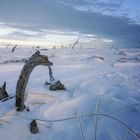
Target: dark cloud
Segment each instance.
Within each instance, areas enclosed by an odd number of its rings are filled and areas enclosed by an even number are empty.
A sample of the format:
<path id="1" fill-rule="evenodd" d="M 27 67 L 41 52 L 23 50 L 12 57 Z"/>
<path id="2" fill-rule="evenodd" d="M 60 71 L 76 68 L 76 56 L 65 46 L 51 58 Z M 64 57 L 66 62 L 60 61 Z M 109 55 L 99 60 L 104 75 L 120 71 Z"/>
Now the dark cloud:
<path id="1" fill-rule="evenodd" d="M 41 32 L 43 28 L 44 29 L 57 30 L 64 30 L 77 31 L 83 33 L 95 34 L 100 37 L 112 38 L 112 39 L 130 44 L 130 42 L 133 43 L 139 41 L 140 37 L 140 25 L 134 24 L 130 24 L 129 20 L 128 18 L 123 16 L 121 17 L 115 17 L 101 13 L 88 11 L 80 11 L 75 8 L 76 5 L 92 4 L 94 6 L 101 8 L 105 11 L 107 10 L 111 11 L 116 8 L 120 7 L 122 3 L 120 0 L 116 3 L 112 1 L 108 6 L 108 3 L 95 0 L 94 2 L 91 0 L 84 0 L 78 1 L 74 0 L 70 0 L 67 2 L 63 0 L 28 0 L 0 0 L 0 22 L 2 22 L 10 26 L 31 30 L 35 30 Z M 111 0 L 107 1 L 110 2 Z"/>

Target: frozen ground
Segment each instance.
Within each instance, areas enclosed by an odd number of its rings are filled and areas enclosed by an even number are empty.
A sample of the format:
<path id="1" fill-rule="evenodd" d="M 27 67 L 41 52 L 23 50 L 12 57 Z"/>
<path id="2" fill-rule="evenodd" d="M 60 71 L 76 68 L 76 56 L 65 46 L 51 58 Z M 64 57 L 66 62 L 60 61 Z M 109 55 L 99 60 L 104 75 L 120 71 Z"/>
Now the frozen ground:
<path id="1" fill-rule="evenodd" d="M 30 108 L 30 112 L 16 112 L 15 103 L 15 98 L 12 99 L 5 102 L 0 102 L 0 139 L 5 140 L 50 140 L 125 140 L 131 140 L 140 139 L 140 49 L 136 48 L 123 49 L 107 47 L 103 48 L 93 48 L 80 48 L 70 49 L 70 48 L 42 50 L 40 54 L 46 54 L 53 63 L 53 72 L 56 80 L 61 80 L 66 87 L 68 91 L 49 91 L 48 87 L 44 87 L 45 80 L 49 81 L 48 72 L 48 68 L 44 66 L 38 66 L 31 75 L 26 91 L 26 105 Z M 17 48 L 14 53 L 11 53 L 11 48 L 0 48 L 0 84 L 1 86 L 5 80 L 7 83 L 7 91 L 11 96 L 15 94 L 15 90 L 18 77 L 24 64 L 23 60 L 28 59 L 36 50 L 33 48 L 29 49 L 21 48 Z M 39 127 L 39 134 L 30 134 L 30 122 L 34 119 L 36 119 Z"/>

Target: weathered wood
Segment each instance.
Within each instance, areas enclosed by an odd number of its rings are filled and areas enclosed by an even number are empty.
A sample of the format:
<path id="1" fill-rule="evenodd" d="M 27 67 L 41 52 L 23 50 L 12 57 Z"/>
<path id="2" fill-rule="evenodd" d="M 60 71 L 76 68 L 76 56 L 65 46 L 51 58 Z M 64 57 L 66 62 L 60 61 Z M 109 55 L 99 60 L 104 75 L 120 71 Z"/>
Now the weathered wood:
<path id="1" fill-rule="evenodd" d="M 73 50 L 76 45 L 77 44 L 79 43 L 79 38 L 78 38 L 72 47 Z"/>
<path id="2" fill-rule="evenodd" d="M 56 79 L 53 77 L 53 73 L 52 70 L 50 66 L 48 66 L 50 79 L 50 83 L 51 83 Z"/>
<path id="3" fill-rule="evenodd" d="M 11 99 L 15 98 L 15 94 L 14 96 L 11 96 L 7 95 L 9 96 L 1 100 L 1 102 L 4 102 Z"/>
<path id="4" fill-rule="evenodd" d="M 12 49 L 11 53 L 12 52 L 13 53 L 17 47 L 17 43 Z"/>
<path id="5" fill-rule="evenodd" d="M 23 111 L 25 109 L 24 100 L 24 96 L 26 88 L 29 78 L 30 75 L 32 71 L 36 66 L 40 65 L 51 66 L 52 64 L 53 63 L 49 61 L 47 56 L 45 55 L 40 55 L 40 52 L 38 51 L 30 57 L 25 64 L 22 70 L 17 83 L 16 92 L 16 106 L 18 111 Z"/>
<path id="6" fill-rule="evenodd" d="M 6 83 L 5 81 L 2 87 L 0 87 L 0 100 L 6 99 L 8 96 L 9 98 L 9 96 L 6 90 Z"/>
<path id="7" fill-rule="evenodd" d="M 49 66 L 48 65 L 49 72 L 50 82 L 46 81 L 44 85 L 52 85 L 50 84 L 54 83 L 55 79 L 53 76 L 52 68 Z"/>
<path id="8" fill-rule="evenodd" d="M 56 81 L 56 82 L 51 85 L 50 85 L 49 89 L 52 91 L 59 90 L 66 90 L 65 86 L 59 81 Z"/>
<path id="9" fill-rule="evenodd" d="M 37 124 L 36 120 L 33 120 L 30 125 L 30 129 L 31 133 L 36 134 L 37 134 L 39 130 Z"/>

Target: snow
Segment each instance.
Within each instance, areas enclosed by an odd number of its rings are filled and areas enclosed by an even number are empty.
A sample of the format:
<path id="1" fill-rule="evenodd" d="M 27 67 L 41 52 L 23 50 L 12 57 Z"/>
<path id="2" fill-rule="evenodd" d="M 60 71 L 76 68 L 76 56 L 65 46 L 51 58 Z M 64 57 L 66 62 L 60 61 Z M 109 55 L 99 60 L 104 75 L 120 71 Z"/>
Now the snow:
<path id="1" fill-rule="evenodd" d="M 30 77 L 25 96 L 26 98 L 25 104 L 29 107 L 30 112 L 25 111 L 23 112 L 16 112 L 15 103 L 15 98 L 9 100 L 5 102 L 0 102 L 0 138 L 4 140 L 14 139 L 15 140 L 47 140 L 45 139 L 52 140 L 95 140 L 116 140 L 121 139 L 126 140 L 131 140 L 140 139 L 140 77 L 140 49 L 136 48 L 129 48 L 95 47 L 87 47 L 83 48 L 78 48 L 70 49 L 72 48 L 55 49 L 41 50 L 41 54 L 46 54 L 53 63 L 53 67 L 52 67 L 55 79 L 60 80 L 66 86 L 67 90 L 65 91 L 49 91 L 49 88 L 43 84 L 49 80 L 48 68 L 44 66 L 39 66 L 35 68 Z M 37 50 L 34 48 L 18 48 L 11 54 L 11 48 L 0 48 L 0 84 L 1 86 L 5 80 L 7 83 L 7 91 L 10 96 L 15 95 L 16 85 L 19 75 L 24 64 L 23 59 L 27 59 Z M 33 119 L 36 119 L 38 124 L 39 130 L 39 134 L 30 134 L 30 124 Z M 16 62 L 14 60 L 22 60 Z"/>

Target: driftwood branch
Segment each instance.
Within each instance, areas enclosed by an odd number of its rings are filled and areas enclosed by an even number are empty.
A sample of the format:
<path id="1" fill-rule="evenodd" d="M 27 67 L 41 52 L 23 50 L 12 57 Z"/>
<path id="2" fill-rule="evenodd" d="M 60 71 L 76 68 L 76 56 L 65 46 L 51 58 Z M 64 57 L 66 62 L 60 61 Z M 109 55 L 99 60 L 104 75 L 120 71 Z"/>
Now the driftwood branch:
<path id="1" fill-rule="evenodd" d="M 4 102 L 11 99 L 15 97 L 15 95 L 13 96 L 9 96 L 1 100 L 1 102 Z"/>
<path id="2" fill-rule="evenodd" d="M 59 81 L 55 81 L 57 82 L 52 83 L 49 88 L 51 91 L 62 90 L 66 90 L 65 86 Z"/>
<path id="3" fill-rule="evenodd" d="M 79 38 L 78 38 L 72 47 L 73 50 L 76 45 L 77 44 L 79 43 Z"/>
<path id="4" fill-rule="evenodd" d="M 30 129 L 31 133 L 36 134 L 39 132 L 38 125 L 37 126 L 37 121 L 35 120 L 33 120 L 30 125 Z"/>
<path id="5" fill-rule="evenodd" d="M 47 56 L 45 55 L 40 55 L 40 52 L 38 51 L 30 57 L 25 64 L 22 70 L 17 83 L 16 92 L 16 103 L 17 111 L 23 111 L 25 108 L 24 101 L 24 97 L 27 84 L 31 73 L 34 68 L 39 65 L 51 66 L 52 64 L 53 63 L 49 61 Z"/>
<path id="6" fill-rule="evenodd" d="M 52 70 L 50 66 L 48 66 L 50 79 L 50 83 L 51 83 L 56 79 L 53 77 L 53 73 Z"/>
<path id="7" fill-rule="evenodd" d="M 0 87 L 0 99 L 1 101 L 9 97 L 9 96 L 6 90 L 6 83 L 5 81 L 2 87 Z"/>
<path id="8" fill-rule="evenodd" d="M 11 53 L 12 52 L 13 53 L 17 47 L 17 43 L 12 49 Z"/>

